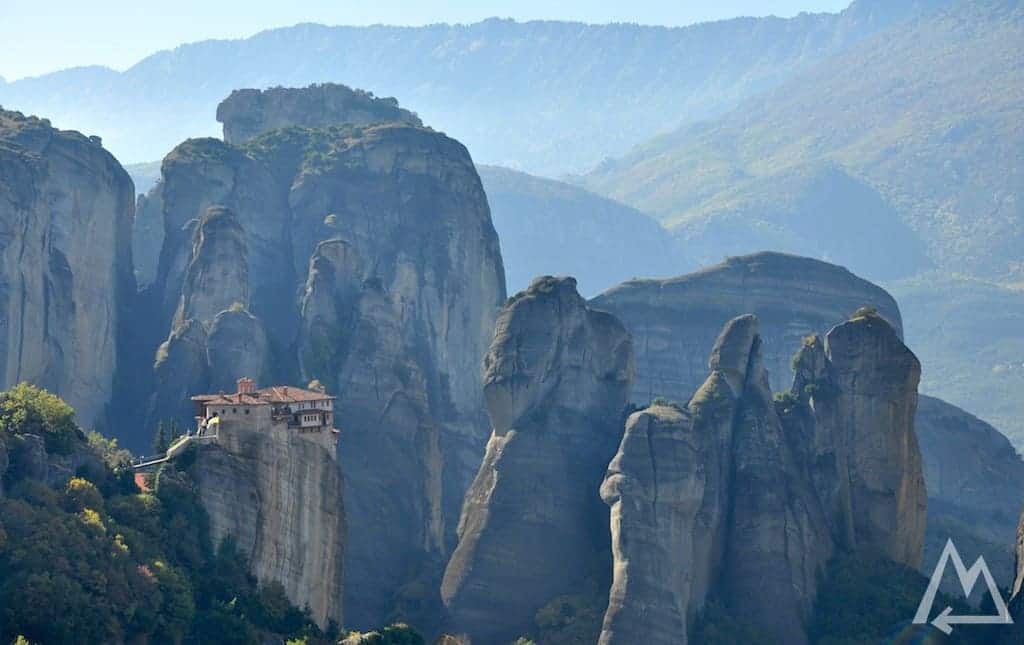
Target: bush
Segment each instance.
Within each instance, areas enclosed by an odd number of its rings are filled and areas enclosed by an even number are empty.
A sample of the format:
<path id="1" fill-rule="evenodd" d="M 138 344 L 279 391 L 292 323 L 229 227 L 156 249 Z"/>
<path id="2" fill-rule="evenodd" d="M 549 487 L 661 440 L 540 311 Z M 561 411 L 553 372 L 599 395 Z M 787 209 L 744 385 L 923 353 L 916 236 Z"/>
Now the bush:
<path id="1" fill-rule="evenodd" d="M 69 480 L 65 488 L 63 506 L 67 512 L 78 512 L 88 509 L 103 510 L 104 506 L 103 498 L 97 487 L 87 480 L 79 477 L 75 477 Z"/>
<path id="2" fill-rule="evenodd" d="M 881 317 L 876 307 L 872 306 L 864 306 L 857 309 L 851 317 L 851 319 L 854 319 L 866 317 Z"/>
<path id="3" fill-rule="evenodd" d="M 74 422 L 74 410 L 59 397 L 41 388 L 22 382 L 6 392 L 0 394 L 0 428 L 13 434 L 34 434 L 43 437 L 48 452 L 59 454 L 69 454 L 76 443 L 86 438 Z"/>

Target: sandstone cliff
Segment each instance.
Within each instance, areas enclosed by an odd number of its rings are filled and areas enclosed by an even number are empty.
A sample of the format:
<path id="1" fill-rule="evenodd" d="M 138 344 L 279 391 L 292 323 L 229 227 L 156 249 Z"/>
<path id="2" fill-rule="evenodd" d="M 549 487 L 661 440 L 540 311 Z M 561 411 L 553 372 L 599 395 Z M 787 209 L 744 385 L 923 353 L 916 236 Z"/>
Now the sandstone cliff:
<path id="1" fill-rule="evenodd" d="M 637 383 L 632 400 L 643 405 L 652 398 L 662 396 L 685 403 L 704 378 L 703 356 L 724 321 L 749 309 L 759 315 L 765 358 L 775 390 L 786 388 L 791 370 L 791 358 L 807 334 L 824 333 L 863 305 L 874 305 L 899 336 L 901 313 L 888 293 L 832 264 L 771 252 L 736 258 L 694 274 L 668 280 L 635 280 L 619 286 L 592 300 L 593 304 L 614 312 L 631 330 L 637 350 Z M 998 430 L 941 400 L 923 396 L 915 420 L 929 497 L 928 534 L 924 563 L 932 562 L 950 535 L 977 544 L 1006 580 L 1010 575 L 1012 554 L 1009 548 L 1024 499 L 1024 464 Z M 823 375 L 825 368 L 824 352 L 817 352 L 816 364 L 804 364 L 799 389 Z"/>
<path id="2" fill-rule="evenodd" d="M 259 378 L 262 383 L 319 380 L 338 398 L 337 424 L 343 429 L 339 459 L 346 482 L 346 508 L 355 530 L 346 549 L 346 619 L 350 627 L 370 627 L 395 614 L 412 619 L 438 605 L 436 587 L 454 540 L 461 501 L 480 463 L 487 434 L 479 366 L 493 332 L 493 321 L 505 294 L 499 246 L 480 181 L 465 147 L 441 134 L 403 121 L 362 127 L 282 128 L 234 146 L 214 139 L 187 140 L 170 153 L 162 164 L 162 179 L 151 195 L 163 212 L 163 244 L 154 281 L 145 294 L 164 341 L 156 356 L 149 425 L 168 417 L 188 418 L 187 394 L 224 387 L 243 374 Z M 297 111 L 311 90 L 272 90 L 267 105 L 294 100 Z M 341 118 L 330 110 L 314 119 Z"/>
<path id="3" fill-rule="evenodd" d="M 925 527 L 926 494 L 921 455 L 914 428 L 921 364 L 899 338 L 895 329 L 878 314 L 864 312 L 830 330 L 823 342 L 806 341 L 794 361 L 797 373 L 791 395 L 806 404 L 814 419 L 812 452 L 819 492 L 834 472 L 838 479 L 838 494 L 827 499 L 826 510 L 831 514 L 835 540 L 845 548 L 866 551 L 912 567 L 920 567 Z"/>
<path id="4" fill-rule="evenodd" d="M 578 591 L 586 578 L 607 567 L 608 514 L 598 495 L 599 483 L 621 435 L 621 421 L 633 375 L 633 356 L 629 335 L 614 316 L 589 308 L 577 292 L 574 279 L 542 277 L 511 299 L 497 320 L 493 343 L 485 359 L 484 393 L 493 428 L 484 460 L 468 493 L 459 526 L 459 542 L 445 572 L 441 593 L 456 632 L 466 632 L 478 643 L 507 643 L 531 629 L 536 611 L 557 596 Z"/>
<path id="5" fill-rule="evenodd" d="M 383 122 L 401 122 L 419 126 L 423 124 L 414 113 L 399 107 L 396 98 L 376 98 L 372 93 L 333 83 L 323 83 L 299 89 L 277 87 L 265 90 L 247 89 L 236 90 L 218 105 L 216 117 L 223 125 L 224 140 L 229 143 L 240 144 L 268 131 L 291 125 L 318 127 L 343 124 L 365 125 Z"/>
<path id="6" fill-rule="evenodd" d="M 114 388 L 114 372 L 118 359 L 117 330 L 134 289 L 131 253 L 131 227 L 134 209 L 134 191 L 128 175 L 97 139 L 52 128 L 48 121 L 0 109 L 0 293 L 0 389 L 26 380 L 54 391 L 75 407 L 84 426 L 100 421 Z"/>
<path id="7" fill-rule="evenodd" d="M 755 626 L 775 642 L 807 643 L 806 623 L 815 600 L 818 577 L 829 558 L 839 550 L 856 550 L 915 565 L 919 562 L 924 532 L 925 494 L 913 424 L 919 364 L 890 326 L 878 316 L 860 316 L 803 345 L 793 391 L 773 402 L 761 353 L 763 345 L 757 319 L 748 315 L 731 320 L 719 336 L 709 362 L 710 374 L 685 407 L 659 402 L 632 415 L 602 487 L 602 496 L 611 507 L 614 575 L 600 643 L 687 643 L 687 631 L 705 604 L 715 599 L 736 617 Z"/>
<path id="8" fill-rule="evenodd" d="M 631 400 L 643 406 L 658 395 L 683 402 L 705 380 L 707 353 L 723 324 L 734 317 L 751 312 L 759 316 L 764 360 L 774 390 L 789 387 L 791 357 L 803 337 L 811 333 L 823 333 L 863 306 L 874 306 L 901 335 L 901 317 L 895 301 L 886 291 L 838 266 L 813 259 L 768 252 L 732 258 L 698 272 L 664 280 L 630 280 L 592 299 L 592 304 L 619 317 L 634 335 L 637 358 L 637 379 Z"/>
<path id="9" fill-rule="evenodd" d="M 316 622 L 324 628 L 331 619 L 343 625 L 343 557 L 346 541 L 346 521 L 341 478 L 336 462 L 334 437 L 327 433 L 299 433 L 293 429 L 258 428 L 226 417 L 221 423 L 216 442 L 198 444 L 195 463 L 191 471 L 197 483 L 199 497 L 210 518 L 210 530 L 214 545 L 229 537 L 235 540 L 240 550 L 249 557 L 253 572 L 261 582 L 275 580 L 283 585 L 290 601 L 298 607 L 309 607 Z"/>

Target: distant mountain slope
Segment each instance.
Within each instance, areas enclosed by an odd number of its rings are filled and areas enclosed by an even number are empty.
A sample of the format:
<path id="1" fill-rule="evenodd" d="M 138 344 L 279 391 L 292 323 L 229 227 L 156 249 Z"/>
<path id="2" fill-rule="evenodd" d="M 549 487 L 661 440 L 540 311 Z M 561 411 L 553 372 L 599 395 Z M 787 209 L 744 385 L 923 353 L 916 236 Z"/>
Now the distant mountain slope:
<path id="1" fill-rule="evenodd" d="M 1024 449 L 1024 290 L 1006 288 L 976 280 L 951 279 L 930 274 L 916 278 L 885 285 L 901 305 L 906 341 L 922 362 L 921 392 L 936 396 L 968 410 L 1002 430 L 1019 449 Z"/>
<path id="2" fill-rule="evenodd" d="M 670 236 L 656 221 L 638 211 L 575 186 L 494 166 L 478 166 L 502 249 L 508 292 L 514 293 L 524 289 L 539 275 L 571 275 L 577 279 L 580 292 L 585 296 L 593 295 L 635 276 L 656 277 L 678 274 L 688 267 L 672 252 Z"/>
<path id="3" fill-rule="evenodd" d="M 304 86 L 313 82 L 336 81 L 397 97 L 417 110 L 424 121 L 462 140 L 479 161 L 518 167 L 548 174 L 584 170 L 608 155 L 622 154 L 635 143 L 680 124 L 720 114 L 748 96 L 779 84 L 794 73 L 942 0 L 860 0 L 840 14 L 804 14 L 791 19 L 743 18 L 674 29 L 623 24 L 598 26 L 563 22 L 517 22 L 494 19 L 471 25 L 435 25 L 417 28 L 383 27 L 328 27 L 311 24 L 267 31 L 244 40 L 199 42 L 152 55 L 122 73 L 99 67 L 83 67 L 0 85 L 0 105 L 50 116 L 55 124 L 98 134 L 124 163 L 160 158 L 185 137 L 217 134 L 213 108 L 232 90 L 241 87 Z"/>
<path id="4" fill-rule="evenodd" d="M 837 258 L 853 270 L 870 276 L 876 252 L 899 254 L 908 246 L 883 231 L 908 226 L 924 245 L 929 261 L 939 268 L 999 279 L 1020 279 L 1024 274 L 1024 162 L 1024 5 L 1018 0 L 960 0 L 949 7 L 872 38 L 788 80 L 779 87 L 748 100 L 727 115 L 656 139 L 620 160 L 607 163 L 584 179 L 586 186 L 657 216 L 689 244 L 703 247 L 706 253 L 744 252 L 773 246 L 764 240 L 784 241 L 773 249 L 805 252 L 812 241 L 826 250 L 837 241 L 839 230 L 860 226 L 862 261 Z M 848 204 L 840 190 L 818 200 L 791 195 L 791 189 L 804 190 L 791 176 L 818 173 L 831 165 L 882 198 L 861 200 L 859 215 L 842 211 Z M 776 230 L 751 248 L 721 248 L 720 238 L 739 214 L 753 222 L 766 222 Z M 910 256 L 901 270 L 921 268 Z M 808 230 L 808 222 L 819 222 L 818 230 Z M 803 238 L 799 243 L 784 243 L 793 236 Z"/>

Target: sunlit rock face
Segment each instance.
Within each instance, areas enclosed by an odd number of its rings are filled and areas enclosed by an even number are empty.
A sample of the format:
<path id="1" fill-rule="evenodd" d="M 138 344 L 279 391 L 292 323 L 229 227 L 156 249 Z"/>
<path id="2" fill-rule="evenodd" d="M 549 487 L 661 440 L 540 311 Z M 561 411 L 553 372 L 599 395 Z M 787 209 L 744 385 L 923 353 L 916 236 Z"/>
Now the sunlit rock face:
<path id="1" fill-rule="evenodd" d="M 241 119 L 250 98 L 266 110 L 252 117 L 255 129 L 289 126 L 250 136 L 237 145 L 212 139 L 192 139 L 181 144 L 162 161 L 162 179 L 150 197 L 162 207 L 163 242 L 155 278 L 144 294 L 151 308 L 145 324 L 160 327 L 149 351 L 155 354 L 148 426 L 165 417 L 188 421 L 187 393 L 222 390 L 243 375 L 255 378 L 262 384 L 320 381 L 337 400 L 337 423 L 341 429 L 338 460 L 346 485 L 345 509 L 353 527 L 345 552 L 345 613 L 347 627 L 376 627 L 397 612 L 417 623 L 405 610 L 407 589 L 430 589 L 429 598 L 415 598 L 422 612 L 440 606 L 437 590 L 444 563 L 452 550 L 462 499 L 480 465 L 489 429 L 483 400 L 480 364 L 493 334 L 494 320 L 505 297 L 500 251 L 483 190 L 469 154 L 460 143 L 429 129 L 388 101 L 372 99 L 374 125 L 334 124 L 354 113 L 325 111 L 306 100 L 324 88 L 234 95 L 228 120 Z"/>
<path id="2" fill-rule="evenodd" d="M 330 432 L 302 433 L 287 427 L 257 427 L 253 424 L 225 417 L 217 432 L 217 441 L 198 445 L 195 465 L 191 470 L 197 483 L 199 497 L 210 519 L 211 537 L 215 545 L 230 537 L 249 559 L 254 573 L 261 582 L 277 581 L 282 584 L 290 601 L 298 607 L 309 607 L 315 621 L 325 629 L 331 620 L 343 625 L 343 568 L 346 539 L 346 521 L 341 477 L 335 457 L 335 440 Z"/>
<path id="3" fill-rule="evenodd" d="M 81 424 L 104 423 L 103 414 L 111 399 L 118 356 L 117 331 L 135 287 L 131 265 L 131 228 L 134 211 L 134 190 L 130 178 L 114 157 L 104 150 L 99 139 L 52 128 L 48 121 L 0 109 L 0 389 L 27 380 L 55 392 L 74 406 Z"/>
<path id="4" fill-rule="evenodd" d="M 577 292 L 574 279 L 543 277 L 512 298 L 499 317 L 490 349 L 485 359 L 484 393 L 493 428 L 482 465 L 466 497 L 459 529 L 459 543 L 445 571 L 441 592 L 455 632 L 468 634 L 478 643 L 506 643 L 531 629 L 536 611 L 557 596 L 578 591 L 593 570 L 608 567 L 608 513 L 598 494 L 601 479 L 620 439 L 622 417 L 633 375 L 633 353 L 628 333 L 612 315 L 589 308 Z"/>
<path id="5" fill-rule="evenodd" d="M 610 507 L 614 577 L 600 643 L 687 643 L 689 629 L 706 604 L 714 599 L 777 642 L 807 643 L 807 622 L 816 599 L 818 577 L 831 555 L 843 550 L 883 556 L 915 567 L 920 561 L 924 536 L 925 488 L 914 423 L 920 365 L 883 318 L 869 313 L 832 328 L 825 338 L 807 338 L 797 358 L 794 385 L 786 396 L 773 399 L 761 351 L 763 346 L 757 318 L 749 314 L 729 321 L 719 336 L 709 360 L 709 376 L 685 406 L 659 401 L 629 417 L 623 439 L 602 486 L 601 494 Z"/>
<path id="6" fill-rule="evenodd" d="M 374 97 L 372 93 L 333 83 L 323 83 L 299 89 L 278 87 L 264 90 L 248 89 L 236 90 L 217 107 L 217 120 L 223 124 L 223 138 L 228 143 L 241 144 L 265 132 L 288 126 L 319 127 L 343 124 L 362 125 L 385 122 L 400 122 L 418 126 L 423 124 L 414 113 L 399 107 L 397 99 Z"/>

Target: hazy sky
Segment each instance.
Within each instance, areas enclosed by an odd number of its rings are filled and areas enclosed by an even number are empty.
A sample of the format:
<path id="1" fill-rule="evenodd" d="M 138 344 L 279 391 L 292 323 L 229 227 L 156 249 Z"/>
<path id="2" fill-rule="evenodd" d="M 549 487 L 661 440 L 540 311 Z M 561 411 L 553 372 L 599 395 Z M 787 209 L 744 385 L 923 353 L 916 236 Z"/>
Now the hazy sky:
<path id="1" fill-rule="evenodd" d="M 837 11 L 849 4 L 849 0 L 465 0 L 432 1 L 394 0 L 229 0 L 0 0 L 0 75 L 10 80 L 78 65 L 99 64 L 123 70 L 148 54 L 183 43 L 212 38 L 236 38 L 249 36 L 261 30 L 304 22 L 359 25 L 376 23 L 414 25 L 442 22 L 473 22 L 493 16 L 529 19 L 566 19 L 600 23 L 616 21 L 649 24 L 680 25 L 741 15 L 768 15 L 791 16 L 804 11 Z"/>

